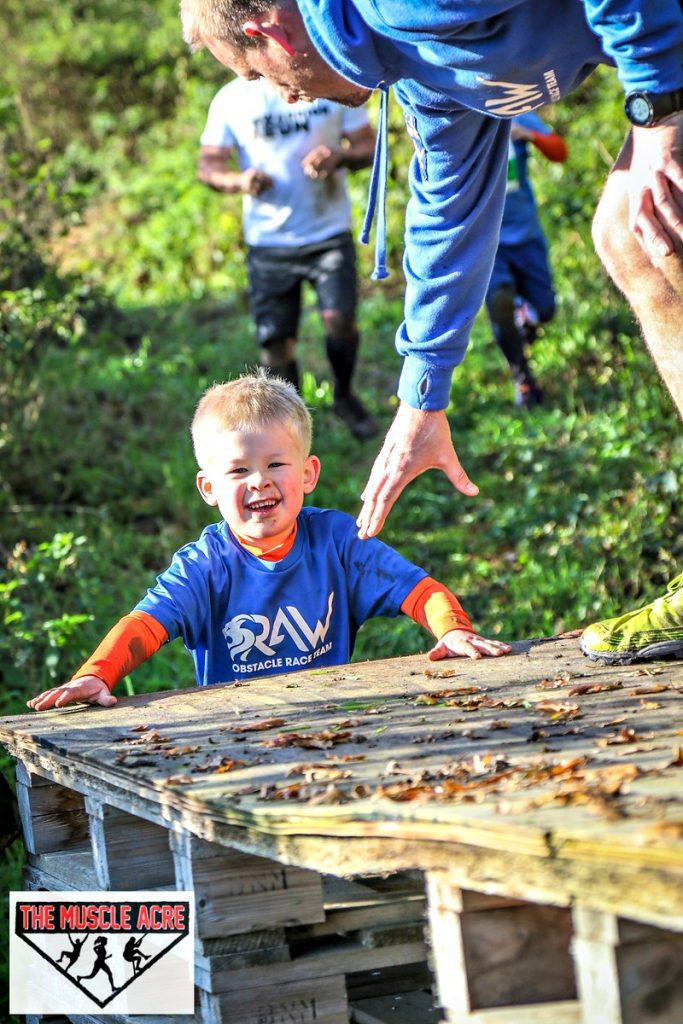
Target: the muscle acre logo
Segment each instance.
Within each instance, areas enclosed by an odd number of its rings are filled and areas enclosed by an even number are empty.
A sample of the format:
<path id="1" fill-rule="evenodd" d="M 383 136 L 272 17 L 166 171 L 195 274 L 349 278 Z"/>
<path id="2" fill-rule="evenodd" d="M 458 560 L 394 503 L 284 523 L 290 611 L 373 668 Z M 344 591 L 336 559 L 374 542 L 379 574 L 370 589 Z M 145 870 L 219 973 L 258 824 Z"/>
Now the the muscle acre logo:
<path id="1" fill-rule="evenodd" d="M 16 892 L 10 894 L 10 1013 L 17 1014 L 92 1013 L 102 1014 L 192 1014 L 194 1007 L 193 946 L 194 909 L 192 892 Z"/>

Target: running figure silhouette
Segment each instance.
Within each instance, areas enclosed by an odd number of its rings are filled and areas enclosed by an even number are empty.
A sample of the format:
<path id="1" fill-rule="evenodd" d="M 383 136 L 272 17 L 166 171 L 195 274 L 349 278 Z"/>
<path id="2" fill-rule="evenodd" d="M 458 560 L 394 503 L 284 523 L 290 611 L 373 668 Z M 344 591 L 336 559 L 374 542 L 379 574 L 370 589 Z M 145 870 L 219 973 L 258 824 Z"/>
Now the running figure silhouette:
<path id="1" fill-rule="evenodd" d="M 107 946 L 107 939 L 103 936 L 99 936 L 94 943 L 94 948 L 96 956 L 92 971 L 89 975 L 77 976 L 77 981 L 87 980 L 93 977 L 102 971 L 106 974 L 112 987 L 112 991 L 116 990 L 111 971 L 105 960 L 111 959 L 111 954 L 107 954 L 106 950 Z"/>

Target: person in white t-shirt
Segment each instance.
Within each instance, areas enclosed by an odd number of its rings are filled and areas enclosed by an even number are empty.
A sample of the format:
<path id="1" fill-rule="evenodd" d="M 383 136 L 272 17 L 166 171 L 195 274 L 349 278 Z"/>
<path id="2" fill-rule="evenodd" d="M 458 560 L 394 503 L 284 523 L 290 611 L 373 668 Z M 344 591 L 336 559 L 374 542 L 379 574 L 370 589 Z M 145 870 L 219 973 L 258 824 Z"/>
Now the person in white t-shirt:
<path id="1" fill-rule="evenodd" d="M 200 144 L 198 179 L 217 191 L 243 194 L 243 229 L 248 252 L 249 294 L 264 368 L 299 387 L 299 372 L 295 354 L 303 282 L 308 281 L 315 290 L 326 337 L 326 349 L 332 372 L 334 392 L 333 411 L 345 422 L 356 437 L 369 438 L 379 430 L 375 420 L 351 389 L 358 351 L 356 253 L 350 230 L 350 209 L 345 173 L 371 164 L 376 137 L 364 110 L 347 108 L 326 99 L 288 104 L 264 80 L 250 81 L 235 79 L 220 89 L 211 104 Z M 240 170 L 230 169 L 236 156 Z"/>

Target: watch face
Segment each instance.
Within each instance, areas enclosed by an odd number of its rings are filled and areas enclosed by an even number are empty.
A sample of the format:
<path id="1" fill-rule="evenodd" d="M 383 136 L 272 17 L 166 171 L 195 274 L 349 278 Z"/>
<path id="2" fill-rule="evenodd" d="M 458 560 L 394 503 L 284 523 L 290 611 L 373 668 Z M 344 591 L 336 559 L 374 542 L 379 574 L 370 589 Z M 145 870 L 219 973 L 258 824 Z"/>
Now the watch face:
<path id="1" fill-rule="evenodd" d="M 643 125 L 648 123 L 652 115 L 652 110 L 651 105 L 645 97 L 640 95 L 635 95 L 630 98 L 628 112 L 629 118 L 637 125 Z"/>

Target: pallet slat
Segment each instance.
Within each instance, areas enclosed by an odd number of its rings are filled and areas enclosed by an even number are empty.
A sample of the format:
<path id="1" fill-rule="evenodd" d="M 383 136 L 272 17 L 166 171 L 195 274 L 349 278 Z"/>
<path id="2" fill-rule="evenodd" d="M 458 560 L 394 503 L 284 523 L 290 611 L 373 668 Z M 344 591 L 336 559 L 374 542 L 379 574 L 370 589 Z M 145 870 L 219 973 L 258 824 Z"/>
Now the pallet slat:
<path id="1" fill-rule="evenodd" d="M 578 905 L 573 912 L 575 935 L 573 945 L 579 991 L 586 1020 L 599 1019 L 602 1024 L 679 1024 L 683 1019 L 683 935 L 628 922 Z"/>
<path id="2" fill-rule="evenodd" d="M 349 1012 L 343 975 L 319 979 L 311 979 L 272 986 L 267 985 L 245 991 L 239 989 L 216 995 L 201 993 L 201 1024 L 260 1024 L 283 1021 L 289 1024 L 348 1024 Z"/>

